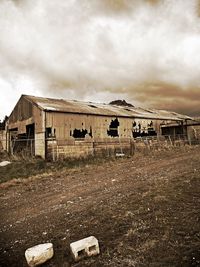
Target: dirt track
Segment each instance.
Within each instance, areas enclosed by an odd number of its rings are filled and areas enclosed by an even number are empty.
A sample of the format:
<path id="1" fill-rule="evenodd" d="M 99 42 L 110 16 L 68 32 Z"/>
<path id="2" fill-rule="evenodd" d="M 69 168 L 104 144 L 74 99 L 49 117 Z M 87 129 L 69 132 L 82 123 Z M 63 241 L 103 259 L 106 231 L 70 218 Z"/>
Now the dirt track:
<path id="1" fill-rule="evenodd" d="M 28 179 L 18 184 L 9 187 L 1 186 L 0 199 L 1 203 L 0 208 L 1 217 L 0 224 L 0 266 L 27 266 L 25 261 L 24 254 L 25 249 L 34 245 L 44 242 L 53 242 L 56 256 L 43 266 L 74 266 L 78 267 L 91 266 L 110 266 L 114 267 L 121 266 L 171 266 L 200 266 L 200 147 L 195 147 L 182 150 L 159 152 L 143 157 L 139 155 L 126 159 L 122 159 L 108 162 L 99 166 L 94 165 L 68 170 L 64 170 L 32 179 Z M 84 260 L 79 263 L 74 263 L 70 257 L 69 248 L 70 243 L 90 235 L 94 235 L 99 239 L 101 252 L 99 256 Z"/>

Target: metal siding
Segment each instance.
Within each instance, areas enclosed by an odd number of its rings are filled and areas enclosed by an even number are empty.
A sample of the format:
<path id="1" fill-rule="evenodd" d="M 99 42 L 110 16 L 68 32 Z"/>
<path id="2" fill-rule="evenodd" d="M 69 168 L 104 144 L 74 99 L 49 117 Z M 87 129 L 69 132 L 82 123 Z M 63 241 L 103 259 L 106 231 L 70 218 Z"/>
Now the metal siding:
<path id="1" fill-rule="evenodd" d="M 184 115 L 169 111 L 164 110 L 148 109 L 134 107 L 120 106 L 107 104 L 95 103 L 76 101 L 60 99 L 55 99 L 38 97 L 30 96 L 24 96 L 45 111 L 58 112 L 64 113 L 92 115 L 105 116 L 132 117 L 151 119 L 168 119 L 173 120 L 192 119 L 189 117 Z"/>

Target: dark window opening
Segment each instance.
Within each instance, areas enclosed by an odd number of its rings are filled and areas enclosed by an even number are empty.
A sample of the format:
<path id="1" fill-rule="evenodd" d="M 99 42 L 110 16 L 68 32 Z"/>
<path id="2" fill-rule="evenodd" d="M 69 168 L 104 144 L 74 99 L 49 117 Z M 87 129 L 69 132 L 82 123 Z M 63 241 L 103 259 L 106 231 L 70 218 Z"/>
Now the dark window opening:
<path id="1" fill-rule="evenodd" d="M 150 127 L 154 126 L 153 125 L 153 121 L 152 121 L 147 125 Z"/>
<path id="2" fill-rule="evenodd" d="M 134 128 L 136 126 L 136 122 L 134 120 L 133 125 Z"/>
<path id="3" fill-rule="evenodd" d="M 92 134 L 92 127 L 90 127 L 90 129 L 89 136 L 92 137 L 93 137 Z"/>
<path id="4" fill-rule="evenodd" d="M 148 132 L 142 131 L 133 131 L 132 133 L 134 138 L 140 137 L 151 136 L 156 136 L 157 134 L 155 130 L 149 130 L 148 128 Z"/>
<path id="5" fill-rule="evenodd" d="M 33 139 L 34 137 L 35 129 L 35 125 L 33 124 L 29 124 L 31 125 L 27 125 L 26 128 L 26 134 L 28 139 Z"/>
<path id="6" fill-rule="evenodd" d="M 16 139 L 17 139 L 18 132 L 18 128 L 14 128 L 9 130 L 10 138 L 11 140 Z"/>
<path id="7" fill-rule="evenodd" d="M 134 120 L 133 125 L 133 129 L 132 134 L 134 138 L 140 137 L 151 136 L 156 136 L 157 134 L 157 133 L 153 127 L 151 126 L 153 126 L 153 122 L 152 121 L 148 124 L 149 128 L 148 126 L 147 131 L 142 130 L 142 126 L 140 122 L 137 124 Z M 143 128 L 144 130 L 144 127 Z"/>
<path id="8" fill-rule="evenodd" d="M 27 140 L 28 138 L 27 139 L 27 134 L 25 133 L 23 134 L 19 134 L 17 135 L 17 139 L 21 139 L 19 140 L 23 139 Z"/>
<path id="9" fill-rule="evenodd" d="M 119 136 L 118 132 L 118 128 L 120 124 L 119 123 L 118 119 L 117 118 L 114 120 L 112 120 L 109 126 L 109 130 L 107 130 L 107 134 L 112 137 L 116 137 Z"/>
<path id="10" fill-rule="evenodd" d="M 5 130 L 6 126 L 6 123 L 8 119 L 8 116 L 4 116 L 6 117 L 4 119 L 2 123 L 0 119 L 0 130 Z"/>
<path id="11" fill-rule="evenodd" d="M 180 135 L 182 136 L 184 133 L 183 127 L 179 126 L 170 127 L 170 126 L 168 127 L 162 127 L 162 135 L 179 136 L 177 135 L 181 136 Z"/>
<path id="12" fill-rule="evenodd" d="M 52 136 L 52 128 L 51 127 L 47 127 L 46 130 L 46 138 L 48 138 Z"/>
<path id="13" fill-rule="evenodd" d="M 82 130 L 78 129 L 74 129 L 72 137 L 73 136 L 75 138 L 85 138 L 85 137 L 88 132 L 85 128 L 85 131 L 83 128 Z"/>

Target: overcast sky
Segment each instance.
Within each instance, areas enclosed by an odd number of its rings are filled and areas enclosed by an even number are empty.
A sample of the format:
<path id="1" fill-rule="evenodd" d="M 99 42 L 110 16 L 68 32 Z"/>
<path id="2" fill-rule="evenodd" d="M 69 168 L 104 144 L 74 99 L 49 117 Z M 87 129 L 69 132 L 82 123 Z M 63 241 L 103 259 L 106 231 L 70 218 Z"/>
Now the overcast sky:
<path id="1" fill-rule="evenodd" d="M 28 94 L 40 96 L 85 100 L 105 103 L 117 99 L 124 99 L 138 106 L 159 108 L 172 110 L 190 115 L 200 114 L 200 5 L 199 0 L 87 0 L 0 0 L 0 118 L 9 115 L 21 94 Z"/>

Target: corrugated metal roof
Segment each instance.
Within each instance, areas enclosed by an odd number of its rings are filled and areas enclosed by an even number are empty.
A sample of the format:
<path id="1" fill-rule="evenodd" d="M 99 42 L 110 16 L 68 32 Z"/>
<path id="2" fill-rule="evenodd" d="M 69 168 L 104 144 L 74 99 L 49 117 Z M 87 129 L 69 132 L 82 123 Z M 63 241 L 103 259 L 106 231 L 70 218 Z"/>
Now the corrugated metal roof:
<path id="1" fill-rule="evenodd" d="M 70 113 L 83 114 L 102 115 L 106 116 L 129 117 L 139 118 L 158 119 L 177 120 L 192 119 L 185 115 L 180 114 L 164 110 L 149 109 L 145 109 L 138 107 L 120 106 L 107 104 L 94 103 L 90 102 L 84 102 L 73 100 L 46 98 L 27 95 L 23 96 L 43 110 L 47 111 L 58 112 Z"/>

